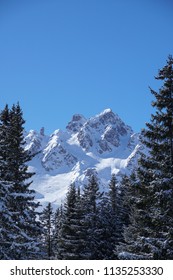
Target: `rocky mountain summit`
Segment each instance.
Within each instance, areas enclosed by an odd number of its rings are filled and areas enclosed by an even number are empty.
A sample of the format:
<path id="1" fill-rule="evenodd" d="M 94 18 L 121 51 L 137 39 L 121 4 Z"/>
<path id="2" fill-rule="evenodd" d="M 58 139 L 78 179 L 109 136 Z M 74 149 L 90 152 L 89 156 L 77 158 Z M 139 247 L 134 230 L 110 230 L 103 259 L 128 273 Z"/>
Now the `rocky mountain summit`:
<path id="1" fill-rule="evenodd" d="M 87 119 L 83 116 L 79 114 L 75 114 L 67 125 L 65 132 L 59 129 L 54 131 L 50 136 L 45 135 L 43 127 L 39 132 L 32 130 L 27 133 L 25 137 L 26 143 L 26 149 L 37 154 L 29 164 L 30 170 L 36 173 L 33 178 L 32 188 L 36 190 L 38 200 L 43 204 L 49 201 L 58 204 L 62 201 L 69 185 L 74 181 L 81 185 L 86 182 L 88 176 L 94 173 L 98 176 L 102 188 L 106 187 L 112 173 L 116 174 L 119 179 L 124 174 L 129 173 L 136 165 L 140 147 L 139 142 L 139 135 L 133 132 L 132 128 L 128 126 L 121 120 L 117 114 L 113 113 L 111 109 L 107 109 L 94 117 Z"/>

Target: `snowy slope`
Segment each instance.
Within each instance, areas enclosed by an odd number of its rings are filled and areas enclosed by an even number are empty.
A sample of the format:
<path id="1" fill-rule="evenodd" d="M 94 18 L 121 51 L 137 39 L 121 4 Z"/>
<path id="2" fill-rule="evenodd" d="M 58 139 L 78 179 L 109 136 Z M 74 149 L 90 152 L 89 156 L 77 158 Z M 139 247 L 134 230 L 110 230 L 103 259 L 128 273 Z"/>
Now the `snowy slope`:
<path id="1" fill-rule="evenodd" d="M 116 174 L 119 179 L 123 174 L 131 172 L 132 168 L 136 166 L 140 147 L 139 142 L 139 135 L 134 133 L 132 129 L 121 120 L 118 115 L 113 113 L 111 109 L 107 109 L 94 117 L 87 119 L 81 115 L 77 114 L 73 116 L 71 121 L 68 123 L 65 131 L 57 129 L 51 136 L 45 136 L 43 127 L 39 133 L 32 130 L 25 136 L 26 144 L 26 149 L 37 154 L 29 164 L 29 169 L 35 173 L 31 187 L 36 190 L 36 197 L 43 205 L 49 201 L 55 204 L 60 204 L 64 197 L 68 187 L 72 182 L 77 181 L 79 185 L 86 182 L 89 175 L 94 173 L 98 176 L 102 189 L 106 188 L 107 184 L 111 177 L 112 172 Z"/>

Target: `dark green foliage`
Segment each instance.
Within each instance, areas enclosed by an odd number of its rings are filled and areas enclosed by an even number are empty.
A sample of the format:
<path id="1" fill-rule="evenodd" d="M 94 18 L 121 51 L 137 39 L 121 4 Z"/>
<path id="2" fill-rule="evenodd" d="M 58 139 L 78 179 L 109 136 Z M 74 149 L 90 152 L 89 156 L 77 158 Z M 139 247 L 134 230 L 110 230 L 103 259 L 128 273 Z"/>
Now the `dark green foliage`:
<path id="1" fill-rule="evenodd" d="M 99 204 L 99 211 L 97 220 L 97 232 L 96 230 L 97 236 L 97 259 L 103 259 L 107 260 L 116 259 L 116 256 L 114 252 L 116 241 L 117 243 L 117 221 L 116 217 L 113 212 L 108 199 L 106 196 L 103 196 Z"/>
<path id="2" fill-rule="evenodd" d="M 11 229 L 13 226 L 12 214 L 10 212 L 8 208 L 8 198 L 10 195 L 10 191 L 11 193 L 12 186 L 10 183 L 0 180 L 0 259 L 10 260 L 9 249 L 9 247 L 13 241 L 14 240 L 12 236 L 11 238 Z"/>
<path id="3" fill-rule="evenodd" d="M 59 257 L 59 247 L 61 236 L 62 221 L 63 217 L 63 207 L 61 203 L 61 206 L 58 208 L 57 209 L 54 214 L 53 223 L 53 230 L 52 245 L 52 249 L 54 257 L 55 259 L 58 255 Z"/>
<path id="4" fill-rule="evenodd" d="M 122 239 L 122 226 L 120 221 L 122 221 L 122 215 L 120 215 L 121 219 L 118 216 L 122 210 L 117 201 L 118 197 L 117 182 L 115 177 L 113 174 L 109 187 L 109 191 L 106 196 L 100 192 L 97 178 L 94 176 L 89 177 L 88 184 L 83 187 L 82 194 L 80 194 L 80 188 L 77 189 L 73 183 L 69 188 L 63 208 L 56 210 L 55 228 L 53 236 L 53 241 L 55 253 L 55 258 L 60 259 L 81 259 L 85 260 L 106 259 L 116 259 L 117 257 L 115 253 L 115 247 Z"/>
<path id="5" fill-rule="evenodd" d="M 82 201 L 82 207 L 84 211 L 85 219 L 86 234 L 87 238 L 86 243 L 85 254 L 87 257 L 87 259 L 100 259 L 100 250 L 102 239 L 101 241 L 102 232 L 102 228 L 100 228 L 99 206 L 100 198 L 101 200 L 102 195 L 99 190 L 99 187 L 97 179 L 95 175 L 92 175 L 89 179 L 89 180 L 88 184 L 84 186 L 83 190 Z"/>
<path id="6" fill-rule="evenodd" d="M 117 181 L 115 175 L 116 174 L 113 174 L 111 180 L 109 184 L 109 197 L 111 208 L 114 214 L 116 214 L 117 210 L 118 203 L 117 200 L 118 193 L 117 192 Z"/>
<path id="7" fill-rule="evenodd" d="M 119 191 L 117 199 L 118 210 L 117 215 L 119 221 L 120 233 L 120 241 L 124 241 L 123 235 L 123 231 L 126 225 L 127 226 L 129 223 L 129 216 L 130 210 L 130 206 L 129 202 L 128 204 L 129 198 L 127 195 L 127 190 L 129 190 L 130 184 L 130 182 L 131 178 L 125 175 L 122 178 L 121 183 L 120 181 Z M 130 176 L 133 177 L 133 175 Z"/>
<path id="8" fill-rule="evenodd" d="M 46 259 L 52 259 L 53 257 L 53 226 L 54 220 L 53 213 L 54 215 L 51 203 L 48 203 L 48 204 L 43 210 L 40 216 L 40 220 L 42 225 L 43 232 L 42 235 L 42 242 L 44 257 Z"/>
<path id="9" fill-rule="evenodd" d="M 108 193 L 101 198 L 99 214 L 102 232 L 102 246 L 100 246 L 100 249 L 102 253 L 102 258 L 100 259 L 117 259 L 117 257 L 115 253 L 115 247 L 119 242 L 121 238 L 122 234 L 122 230 L 121 228 L 119 216 L 118 217 L 120 210 L 120 205 L 118 201 L 119 200 L 118 195 L 118 183 L 114 174 L 113 174 L 108 187 Z"/>
<path id="10" fill-rule="evenodd" d="M 72 184 L 69 189 L 67 194 L 66 199 L 61 217 L 61 224 L 59 229 L 58 230 L 58 235 L 57 252 L 56 257 L 59 259 L 84 259 L 84 250 L 86 241 L 86 235 L 85 226 L 83 220 L 83 211 L 81 207 L 80 200 L 80 193 L 76 191 L 76 188 L 74 184 Z"/>
<path id="11" fill-rule="evenodd" d="M 5 202 L 4 206 L 7 211 L 8 215 L 1 225 L 1 233 L 4 232 L 4 235 L 2 239 L 8 248 L 8 255 L 4 256 L 5 259 L 30 259 L 39 258 L 39 246 L 38 237 L 41 231 L 37 219 L 37 214 L 36 210 L 38 206 L 34 201 L 34 191 L 30 190 L 29 187 L 31 183 L 29 180 L 32 177 L 33 173 L 28 172 L 28 167 L 27 165 L 28 161 L 32 159 L 32 155 L 24 150 L 24 138 L 23 134 L 24 130 L 23 126 L 24 122 L 23 118 L 23 114 L 19 104 L 13 106 L 11 110 L 9 110 L 7 105 L 0 115 L 0 133 L 1 137 L 0 144 L 0 179 L 3 186 L 7 185 L 5 195 Z M 2 211 L 0 215 L 5 215 Z M 10 227 L 9 223 L 10 220 Z"/>
<path id="12" fill-rule="evenodd" d="M 125 230 L 125 239 L 127 244 L 120 248 L 120 258 L 141 259 L 173 259 L 173 241 L 172 237 L 173 227 L 173 145 L 173 59 L 169 55 L 167 63 L 160 71 L 156 79 L 163 81 L 163 85 L 158 92 L 151 90 L 151 92 L 155 98 L 151 105 L 155 108 L 155 112 L 151 117 L 151 122 L 146 124 L 147 128 L 142 131 L 142 141 L 148 150 L 148 155 L 141 154 L 141 158 L 139 163 L 139 167 L 135 178 L 131 179 L 131 185 L 128 191 L 129 201 L 129 205 L 131 209 L 130 223 L 129 227 Z"/>
<path id="13" fill-rule="evenodd" d="M 119 259 L 150 259 L 151 257 L 146 244 L 144 244 L 144 237 L 148 238 L 150 235 L 147 233 L 150 221 L 151 221 L 150 216 L 150 211 L 148 211 L 149 201 L 152 197 L 147 193 L 146 187 L 139 182 L 134 174 L 128 180 L 127 190 L 126 201 L 129 206 L 130 211 L 129 212 L 129 216 L 130 224 L 125 228 L 124 235 L 125 241 L 117 247 L 117 252 L 119 252 Z"/>

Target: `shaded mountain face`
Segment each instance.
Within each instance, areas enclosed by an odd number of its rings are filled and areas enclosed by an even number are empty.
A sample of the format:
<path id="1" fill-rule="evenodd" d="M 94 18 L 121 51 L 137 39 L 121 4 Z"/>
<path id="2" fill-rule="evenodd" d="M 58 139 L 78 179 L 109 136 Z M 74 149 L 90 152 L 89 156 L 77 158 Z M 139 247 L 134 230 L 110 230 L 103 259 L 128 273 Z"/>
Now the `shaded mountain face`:
<path id="1" fill-rule="evenodd" d="M 87 151 L 92 151 L 94 147 L 94 152 L 99 155 L 113 151 L 114 149 L 120 145 L 120 139 L 124 136 L 128 136 L 133 133 L 131 128 L 125 125 L 122 120 L 109 109 L 107 109 L 100 114 L 86 121 L 78 133 L 77 137 L 81 147 Z"/>
<path id="2" fill-rule="evenodd" d="M 94 117 L 87 119 L 83 116 L 79 114 L 75 114 L 67 125 L 65 132 L 59 129 L 49 136 L 45 136 L 43 127 L 39 133 L 32 130 L 25 136 L 26 144 L 26 149 L 33 153 L 37 153 L 33 160 L 29 163 L 30 169 L 36 173 L 33 179 L 32 188 L 36 189 L 37 197 L 42 203 L 51 202 L 59 204 L 63 198 L 69 185 L 75 181 L 79 184 L 83 184 L 87 181 L 87 177 L 94 173 L 98 176 L 101 188 L 105 188 L 113 173 L 117 174 L 117 177 L 121 177 L 122 174 L 130 173 L 133 168 L 137 165 L 138 154 L 140 147 L 138 139 L 139 135 L 134 133 L 133 130 L 122 121 L 117 114 L 113 113 L 111 109 L 107 109 Z"/>

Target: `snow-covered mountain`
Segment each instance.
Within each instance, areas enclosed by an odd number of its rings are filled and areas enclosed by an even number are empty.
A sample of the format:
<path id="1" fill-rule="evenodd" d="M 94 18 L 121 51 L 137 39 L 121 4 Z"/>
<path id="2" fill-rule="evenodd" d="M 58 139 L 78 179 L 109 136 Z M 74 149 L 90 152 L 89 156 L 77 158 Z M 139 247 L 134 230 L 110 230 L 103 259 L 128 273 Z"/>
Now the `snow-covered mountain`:
<path id="1" fill-rule="evenodd" d="M 89 175 L 95 173 L 98 177 L 102 188 L 105 188 L 113 173 L 120 177 L 124 174 L 128 174 L 137 163 L 138 156 L 140 147 L 139 142 L 139 134 L 135 134 L 132 129 L 121 120 L 118 115 L 113 113 L 111 109 L 107 109 L 94 117 L 87 119 L 83 116 L 79 114 L 75 114 L 70 122 L 68 123 L 65 132 L 59 129 L 54 131 L 52 135 L 48 136 L 44 134 L 44 129 L 42 128 L 39 133 L 33 130 L 26 134 L 26 149 L 34 153 L 39 152 L 29 164 L 29 169 L 36 173 L 33 178 L 32 188 L 36 190 L 37 198 L 43 205 L 49 201 L 55 204 L 60 204 L 66 194 L 68 186 L 76 180 L 79 184 L 86 182 Z"/>

